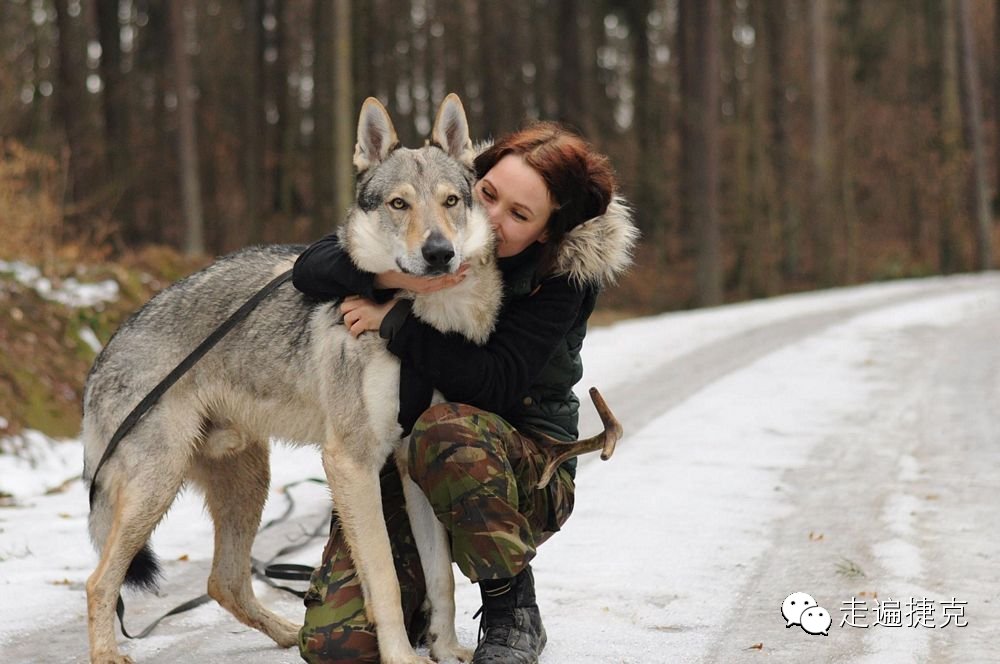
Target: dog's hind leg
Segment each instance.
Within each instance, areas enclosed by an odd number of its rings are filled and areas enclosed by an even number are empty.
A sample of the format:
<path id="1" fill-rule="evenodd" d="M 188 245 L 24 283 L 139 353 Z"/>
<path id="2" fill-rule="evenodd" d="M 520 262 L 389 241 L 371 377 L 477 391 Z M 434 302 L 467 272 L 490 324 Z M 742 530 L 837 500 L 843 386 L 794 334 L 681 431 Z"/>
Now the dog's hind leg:
<path id="1" fill-rule="evenodd" d="M 215 524 L 215 545 L 212 569 L 208 582 L 208 594 L 243 623 L 261 631 L 282 647 L 289 647 L 297 643 L 299 626 L 264 608 L 254 594 L 251 579 L 251 548 L 258 529 L 270 482 L 269 449 L 267 441 L 246 441 L 234 451 L 217 456 L 213 454 L 220 449 L 219 438 L 238 436 L 233 430 L 216 430 L 211 432 L 201 452 L 196 456 L 189 476 L 204 492 L 207 506 Z"/>
<path id="2" fill-rule="evenodd" d="M 153 530 L 172 503 L 183 482 L 185 455 L 177 455 L 171 460 L 152 454 L 142 456 L 121 454 L 132 464 L 117 464 L 115 459 L 106 466 L 98 480 L 92 510 L 100 510 L 107 526 L 105 539 L 99 543 L 100 559 L 97 567 L 87 581 L 88 629 L 91 662 L 122 664 L 133 661 L 118 651 L 114 634 L 116 604 L 130 564 L 148 541 Z M 150 432 L 128 444 L 143 445 L 161 444 Z"/>

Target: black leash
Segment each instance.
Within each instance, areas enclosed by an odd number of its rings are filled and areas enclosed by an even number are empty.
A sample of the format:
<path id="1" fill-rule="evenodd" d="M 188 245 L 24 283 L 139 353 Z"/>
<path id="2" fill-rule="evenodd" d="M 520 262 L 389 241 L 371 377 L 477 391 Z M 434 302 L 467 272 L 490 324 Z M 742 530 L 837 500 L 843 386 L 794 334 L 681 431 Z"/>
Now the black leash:
<path id="1" fill-rule="evenodd" d="M 170 387 L 178 380 L 200 359 L 253 310 L 259 303 L 292 277 L 292 269 L 276 277 L 248 300 L 218 327 L 139 402 L 117 429 L 106 448 L 92 476 L 89 494 L 89 502 L 92 507 L 97 484 L 98 475 L 102 467 L 112 455 L 121 441 Z"/>

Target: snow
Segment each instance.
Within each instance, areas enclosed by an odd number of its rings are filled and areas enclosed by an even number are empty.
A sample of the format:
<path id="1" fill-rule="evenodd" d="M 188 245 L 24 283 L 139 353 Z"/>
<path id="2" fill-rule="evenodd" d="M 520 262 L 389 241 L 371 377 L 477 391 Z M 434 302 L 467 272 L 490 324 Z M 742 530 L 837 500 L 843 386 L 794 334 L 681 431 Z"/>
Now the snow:
<path id="1" fill-rule="evenodd" d="M 80 329 L 78 334 L 81 340 L 91 348 L 95 354 L 100 352 L 102 350 L 102 346 L 96 335 L 91 328 L 84 326 Z"/>
<path id="2" fill-rule="evenodd" d="M 51 280 L 42 276 L 38 268 L 20 261 L 0 261 L 0 272 L 12 274 L 17 281 L 33 289 L 43 298 L 76 308 L 91 307 L 101 303 L 115 300 L 120 292 L 117 282 L 111 279 L 96 283 L 81 283 L 76 279 L 71 277 L 64 280 L 58 288 L 53 287 Z"/>
<path id="3" fill-rule="evenodd" d="M 609 463 L 587 458 L 579 467 L 575 512 L 563 530 L 542 547 L 534 563 L 539 599 L 549 639 L 542 663 L 696 661 L 708 658 L 721 626 L 740 619 L 736 591 L 769 548 L 775 525 L 807 497 L 792 479 L 816 453 L 837 454 L 827 447 L 831 429 L 853 438 L 864 427 L 844 425 L 893 384 L 872 371 L 887 340 L 918 329 L 940 329 L 1000 306 L 996 274 L 897 282 L 783 297 L 749 303 L 627 321 L 590 331 L 584 349 L 585 376 L 579 387 L 598 385 L 604 394 L 625 393 L 628 384 L 706 345 L 743 336 L 763 326 L 844 309 L 844 318 L 723 375 L 637 430 L 629 430 Z M 11 494 L 17 506 L 0 510 L 0 647 L 13 644 L 40 626 L 85 619 L 84 584 L 96 561 L 86 533 L 87 495 L 78 480 L 47 496 L 45 492 L 82 472 L 79 441 L 51 441 L 35 431 L 0 441 L 0 491 Z M 212 530 L 197 495 L 184 493 L 154 536 L 153 546 L 165 561 L 176 561 L 168 575 L 210 565 Z M 919 584 L 928 566 L 914 540 L 918 500 L 902 493 L 882 503 L 881 520 L 891 526 L 872 541 L 872 554 L 902 582 Z M 234 631 L 237 623 L 212 604 L 169 620 L 182 628 L 125 646 L 141 662 L 185 638 L 186 629 Z M 317 452 L 277 445 L 272 456 L 272 491 L 264 520 L 283 511 L 281 486 L 308 476 L 323 477 Z M 871 661 L 903 650 L 925 659 L 930 643 L 928 634 L 891 634 L 862 633 Z M 476 643 L 478 590 L 457 576 L 458 635 L 465 644 Z M 326 488 L 304 484 L 291 490 L 297 501 L 296 517 L 305 527 L 328 509 Z M 904 453 L 895 472 L 901 482 L 914 482 L 924 474 L 919 459 Z M 258 640 L 266 656 L 252 661 L 295 661 L 294 652 L 277 651 Z M 315 564 L 323 542 L 318 540 L 289 561 Z M 82 657 L 87 647 L 82 636 L 71 657 Z M 772 607 L 775 625 L 780 628 L 779 602 Z M 298 601 L 283 600 L 290 618 Z M 244 630 L 232 639 L 261 639 Z M 810 588 L 774 588 L 781 595 Z M 266 604 L 280 596 L 264 588 Z M 249 654 L 236 646 L 231 661 Z M 159 603 L 167 608 L 186 596 Z"/>
<path id="4" fill-rule="evenodd" d="M 38 496 L 61 485 L 68 480 L 80 477 L 82 470 L 82 447 L 78 441 L 63 442 L 52 439 L 40 432 L 28 429 L 19 435 L 0 438 L 0 495 L 7 494 L 19 499 Z"/>
<path id="5" fill-rule="evenodd" d="M 588 332 L 583 351 L 585 372 L 579 385 L 599 385 L 602 391 L 610 391 L 614 386 L 656 370 L 666 361 L 671 360 L 718 340 L 751 331 L 762 326 L 795 317 L 820 313 L 844 306 L 862 306 L 889 296 L 901 299 L 935 285 L 944 287 L 948 284 L 972 284 L 983 280 L 982 276 L 970 275 L 958 277 L 899 281 L 789 295 L 724 306 L 629 320 Z M 908 317 L 924 315 L 924 305 L 915 303 L 913 307 L 899 306 L 891 315 L 896 326 L 906 326 Z M 930 316 L 925 324 L 934 324 L 935 316 Z M 622 338 L 629 340 L 627 344 L 619 343 Z"/>

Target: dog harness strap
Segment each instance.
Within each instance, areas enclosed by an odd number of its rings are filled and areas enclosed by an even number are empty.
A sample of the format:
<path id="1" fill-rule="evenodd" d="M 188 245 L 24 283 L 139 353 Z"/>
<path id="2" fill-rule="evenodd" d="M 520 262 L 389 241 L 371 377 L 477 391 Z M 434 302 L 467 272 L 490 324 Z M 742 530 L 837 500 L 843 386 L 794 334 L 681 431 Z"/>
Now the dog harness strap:
<path id="1" fill-rule="evenodd" d="M 275 278 L 237 309 L 159 383 L 129 414 L 115 432 L 107 446 L 92 476 L 89 494 L 89 501 L 92 506 L 97 484 L 98 474 L 103 466 L 112 455 L 123 437 L 133 428 L 166 391 L 215 345 L 223 338 L 240 322 L 247 317 L 258 304 L 280 286 L 291 279 L 293 270 L 288 270 Z"/>

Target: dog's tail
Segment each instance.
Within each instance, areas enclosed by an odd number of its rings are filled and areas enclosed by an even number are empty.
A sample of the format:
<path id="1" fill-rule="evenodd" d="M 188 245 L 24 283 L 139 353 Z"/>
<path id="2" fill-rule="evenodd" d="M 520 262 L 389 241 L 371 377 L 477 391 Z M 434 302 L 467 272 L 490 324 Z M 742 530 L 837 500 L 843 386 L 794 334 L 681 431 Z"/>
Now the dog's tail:
<path id="1" fill-rule="evenodd" d="M 151 592 L 156 590 L 161 573 L 161 565 L 147 540 L 133 558 L 127 569 L 124 580 L 125 585 L 137 590 Z M 100 481 L 92 493 L 91 506 L 88 523 L 91 540 L 98 552 L 102 551 L 108 540 L 114 517 L 115 506 L 107 492 L 101 491 Z"/>
<path id="2" fill-rule="evenodd" d="M 151 592 L 156 591 L 162 571 L 158 558 L 152 550 L 148 541 L 143 546 L 130 563 L 124 581 L 126 585 L 134 589 Z"/>
<path id="3" fill-rule="evenodd" d="M 88 529 L 94 547 L 100 554 L 106 545 L 114 524 L 116 510 L 121 508 L 115 504 L 116 492 L 107 490 L 109 483 L 113 484 L 113 476 L 105 469 L 98 478 L 93 477 L 97 459 L 104 450 L 92 433 L 96 428 L 85 416 L 82 437 L 84 444 L 84 478 L 89 487 L 90 507 Z M 124 581 L 125 585 L 138 590 L 147 591 L 155 591 L 161 574 L 161 567 L 147 540 L 133 558 L 127 569 Z"/>

